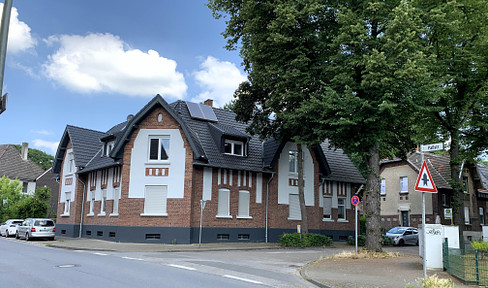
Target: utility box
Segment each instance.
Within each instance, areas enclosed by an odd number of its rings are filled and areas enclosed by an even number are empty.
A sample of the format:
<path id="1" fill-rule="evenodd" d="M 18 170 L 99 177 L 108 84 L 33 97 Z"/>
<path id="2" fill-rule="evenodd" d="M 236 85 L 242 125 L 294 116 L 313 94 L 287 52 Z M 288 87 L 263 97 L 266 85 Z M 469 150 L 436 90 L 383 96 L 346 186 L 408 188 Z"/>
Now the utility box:
<path id="1" fill-rule="evenodd" d="M 425 258 L 426 268 L 431 269 L 443 269 L 443 253 L 442 249 L 443 243 L 445 238 L 448 238 L 448 244 L 449 248 L 454 248 L 459 249 L 459 230 L 458 226 L 450 226 L 438 224 L 425 224 L 426 233 L 425 234 L 426 255 Z M 419 225 L 419 254 L 422 259 L 424 257 L 423 252 L 423 244 L 422 233 L 423 233 L 421 225 Z"/>
<path id="2" fill-rule="evenodd" d="M 482 229 L 482 237 L 483 241 L 488 242 L 488 226 L 484 226 L 483 224 Z"/>

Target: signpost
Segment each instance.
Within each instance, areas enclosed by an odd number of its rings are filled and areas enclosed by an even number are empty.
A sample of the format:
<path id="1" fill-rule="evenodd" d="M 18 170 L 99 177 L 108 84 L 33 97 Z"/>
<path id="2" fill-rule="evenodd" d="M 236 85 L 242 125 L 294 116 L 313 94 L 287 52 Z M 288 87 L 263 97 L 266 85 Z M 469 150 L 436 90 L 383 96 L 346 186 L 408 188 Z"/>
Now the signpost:
<path id="1" fill-rule="evenodd" d="M 351 199 L 352 206 L 353 204 L 355 208 L 355 254 L 357 254 L 358 250 L 358 237 L 357 212 L 357 206 L 359 202 L 359 197 L 356 195 L 354 195 Z"/>
<path id="2" fill-rule="evenodd" d="M 422 192 L 422 225 L 421 223 L 422 231 L 422 248 L 423 278 L 426 279 L 427 278 L 426 265 L 426 261 L 425 224 L 425 192 L 433 193 L 437 193 L 437 189 L 428 169 L 426 162 L 424 160 L 424 151 L 434 151 L 443 149 L 443 143 L 434 143 L 436 144 L 421 145 L 421 158 L 422 166 L 419 172 L 419 175 L 416 182 L 415 191 Z"/>
<path id="3" fill-rule="evenodd" d="M 204 199 L 200 200 L 201 206 L 200 224 L 199 231 L 199 247 L 200 249 L 202 236 L 203 213 L 207 200 L 202 200 Z"/>

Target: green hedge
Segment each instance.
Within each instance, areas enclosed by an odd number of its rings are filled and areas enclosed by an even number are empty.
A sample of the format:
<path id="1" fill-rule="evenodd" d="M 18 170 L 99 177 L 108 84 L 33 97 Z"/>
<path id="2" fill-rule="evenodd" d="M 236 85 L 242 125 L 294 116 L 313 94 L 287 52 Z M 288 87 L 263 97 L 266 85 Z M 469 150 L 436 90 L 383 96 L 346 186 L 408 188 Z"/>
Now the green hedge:
<path id="1" fill-rule="evenodd" d="M 307 247 L 326 246 L 330 246 L 333 242 L 331 238 L 320 234 L 309 233 L 304 235 L 300 235 L 299 233 L 285 233 L 280 236 L 279 243 L 286 247 Z"/>

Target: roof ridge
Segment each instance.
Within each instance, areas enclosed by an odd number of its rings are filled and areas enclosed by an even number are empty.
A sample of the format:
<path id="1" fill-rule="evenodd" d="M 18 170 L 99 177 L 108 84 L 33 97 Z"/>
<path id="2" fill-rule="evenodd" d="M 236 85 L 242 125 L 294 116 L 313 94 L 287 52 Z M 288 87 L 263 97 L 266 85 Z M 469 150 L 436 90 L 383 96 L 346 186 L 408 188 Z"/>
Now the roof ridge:
<path id="1" fill-rule="evenodd" d="M 67 127 L 69 127 L 79 129 L 90 131 L 96 132 L 104 134 L 108 134 L 105 132 L 101 131 L 87 128 L 79 127 L 80 126 L 69 125 L 68 123 Z"/>

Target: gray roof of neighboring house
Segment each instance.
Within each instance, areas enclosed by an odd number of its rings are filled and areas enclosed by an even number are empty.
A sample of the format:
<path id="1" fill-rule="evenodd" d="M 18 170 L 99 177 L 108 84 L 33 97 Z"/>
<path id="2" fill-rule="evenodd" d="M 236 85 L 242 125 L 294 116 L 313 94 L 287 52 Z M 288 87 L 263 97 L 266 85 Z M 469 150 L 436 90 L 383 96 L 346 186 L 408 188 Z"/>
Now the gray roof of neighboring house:
<path id="1" fill-rule="evenodd" d="M 331 173 L 323 178 L 326 180 L 337 181 L 356 183 L 361 184 L 367 183 L 364 178 L 359 171 L 354 165 L 350 159 L 344 152 L 342 149 L 331 146 L 328 140 L 327 140 L 320 144 L 330 169 Z"/>
<path id="2" fill-rule="evenodd" d="M 424 159 L 427 163 L 427 167 L 431 175 L 436 186 L 440 188 L 452 189 L 450 182 L 451 176 L 450 166 L 449 164 L 451 159 L 447 156 L 430 153 L 424 153 Z M 420 152 L 413 152 L 415 153 L 410 153 L 407 157 L 409 163 L 418 171 L 420 171 L 422 165 Z"/>
<path id="3" fill-rule="evenodd" d="M 0 145 L 0 176 L 6 176 L 11 179 L 18 179 L 22 181 L 26 181 L 31 182 L 35 181 L 37 177 L 41 175 L 45 171 L 29 159 L 23 161 L 21 154 L 14 145 Z"/>
<path id="4" fill-rule="evenodd" d="M 488 168 L 486 165 L 479 163 L 476 164 L 477 169 L 480 179 L 481 185 L 482 185 L 481 189 L 486 190 L 488 190 Z"/>

